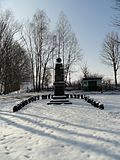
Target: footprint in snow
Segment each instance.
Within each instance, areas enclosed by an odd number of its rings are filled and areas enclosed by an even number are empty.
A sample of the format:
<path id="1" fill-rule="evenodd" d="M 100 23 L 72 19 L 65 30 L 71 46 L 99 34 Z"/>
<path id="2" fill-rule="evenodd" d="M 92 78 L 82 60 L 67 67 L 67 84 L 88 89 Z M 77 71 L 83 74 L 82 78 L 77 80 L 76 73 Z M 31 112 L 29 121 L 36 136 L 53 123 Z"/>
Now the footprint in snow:
<path id="1" fill-rule="evenodd" d="M 33 149 L 29 147 L 28 149 L 28 146 L 25 146 L 25 150 L 26 148 L 29 152 L 30 151 L 32 150 Z"/>
<path id="2" fill-rule="evenodd" d="M 22 136 L 18 137 L 21 139 L 24 137 Z"/>
<path id="3" fill-rule="evenodd" d="M 8 152 L 5 152 L 6 155 L 10 154 L 10 152 L 6 151 Z"/>
<path id="4" fill-rule="evenodd" d="M 29 159 L 31 157 L 29 155 L 25 155 L 23 156 Z"/>
<path id="5" fill-rule="evenodd" d="M 81 153 L 84 153 L 86 151 L 82 150 Z"/>
<path id="6" fill-rule="evenodd" d="M 3 135 L 3 137 L 6 137 L 10 135 L 8 135 Z"/>
<path id="7" fill-rule="evenodd" d="M 32 151 L 32 148 L 27 148 L 28 151 Z"/>
<path id="8" fill-rule="evenodd" d="M 3 147 L 6 149 L 4 150 L 8 150 L 8 147 L 7 146 Z"/>
<path id="9" fill-rule="evenodd" d="M 5 139 L 5 138 L 1 138 L 0 141 L 6 140 Z"/>
<path id="10" fill-rule="evenodd" d="M 90 157 L 89 153 L 87 156 L 88 157 Z"/>
<path id="11" fill-rule="evenodd" d="M 6 151 L 9 151 L 14 148 L 12 147 L 4 146 L 6 147 L 4 147 Z"/>
<path id="12" fill-rule="evenodd" d="M 32 139 L 32 137 L 28 137 L 28 139 Z"/>
<path id="13" fill-rule="evenodd" d="M 6 155 L 10 154 L 9 150 L 10 150 L 7 146 L 3 147 L 5 148 L 5 153 Z"/>

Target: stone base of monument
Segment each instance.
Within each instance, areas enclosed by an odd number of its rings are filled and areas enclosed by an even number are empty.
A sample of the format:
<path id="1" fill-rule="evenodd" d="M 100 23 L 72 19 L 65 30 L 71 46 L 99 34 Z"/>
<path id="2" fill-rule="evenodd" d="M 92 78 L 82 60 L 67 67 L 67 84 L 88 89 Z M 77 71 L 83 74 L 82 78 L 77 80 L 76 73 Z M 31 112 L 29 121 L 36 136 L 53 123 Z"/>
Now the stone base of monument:
<path id="1" fill-rule="evenodd" d="M 65 95 L 61 96 L 55 96 L 54 94 L 53 99 L 49 100 L 51 101 L 47 103 L 48 105 L 53 104 L 72 104 L 72 101 L 71 103 L 68 99 L 67 100 Z"/>

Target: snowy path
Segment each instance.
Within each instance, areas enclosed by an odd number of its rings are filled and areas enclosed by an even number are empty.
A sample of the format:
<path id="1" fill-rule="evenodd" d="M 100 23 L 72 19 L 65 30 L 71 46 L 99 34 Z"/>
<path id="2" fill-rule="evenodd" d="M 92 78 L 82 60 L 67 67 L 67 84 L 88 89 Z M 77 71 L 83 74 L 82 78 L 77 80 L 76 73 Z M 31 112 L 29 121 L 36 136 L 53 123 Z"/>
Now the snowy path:
<path id="1" fill-rule="evenodd" d="M 64 160 L 120 160 L 120 117 L 114 116 L 103 110 L 100 110 L 95 108 L 83 100 L 79 99 L 74 100 L 72 99 L 70 100 L 74 103 L 71 105 L 46 105 L 47 101 L 41 100 L 35 102 L 28 105 L 18 112 L 12 114 L 12 109 L 13 103 L 19 102 L 18 98 L 7 103 L 1 100 L 0 103 L 0 154 L 1 160 Z"/>

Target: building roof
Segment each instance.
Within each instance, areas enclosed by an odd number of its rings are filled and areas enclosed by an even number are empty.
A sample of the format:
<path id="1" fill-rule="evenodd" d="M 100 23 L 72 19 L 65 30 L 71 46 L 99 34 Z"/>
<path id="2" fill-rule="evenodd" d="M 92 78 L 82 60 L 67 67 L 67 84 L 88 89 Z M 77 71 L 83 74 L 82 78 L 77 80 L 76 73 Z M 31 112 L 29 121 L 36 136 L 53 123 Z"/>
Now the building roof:
<path id="1" fill-rule="evenodd" d="M 88 78 L 84 78 L 81 80 L 102 80 L 102 77 L 86 77 Z"/>

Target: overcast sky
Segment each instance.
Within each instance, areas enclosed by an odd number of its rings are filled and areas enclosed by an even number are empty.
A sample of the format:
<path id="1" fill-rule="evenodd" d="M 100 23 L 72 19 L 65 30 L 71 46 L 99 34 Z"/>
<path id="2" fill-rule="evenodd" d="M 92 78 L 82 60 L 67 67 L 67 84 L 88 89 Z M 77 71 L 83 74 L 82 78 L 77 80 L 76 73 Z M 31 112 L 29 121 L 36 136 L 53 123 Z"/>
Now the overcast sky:
<path id="1" fill-rule="evenodd" d="M 100 58 L 100 53 L 102 49 L 102 44 L 107 33 L 112 31 L 116 31 L 116 29 L 112 24 L 112 18 L 114 14 L 114 9 L 113 11 L 112 7 L 114 3 L 113 0 L 19 0 L 21 1 L 15 0 L 0 0 L 1 4 L 1 7 L 6 9 L 7 8 L 12 10 L 14 14 L 16 19 L 22 20 L 24 19 L 31 18 L 38 8 L 42 10 L 45 10 L 48 16 L 51 20 L 51 27 L 54 29 L 58 19 L 59 14 L 62 10 L 65 13 L 69 21 L 72 26 L 72 28 L 76 35 L 80 44 L 81 50 L 82 48 L 82 53 L 84 56 L 85 61 L 87 61 L 88 66 L 91 73 L 97 73 L 105 75 L 105 77 L 113 77 L 113 73 L 112 68 L 108 67 L 101 63 Z M 79 73 L 80 76 L 83 73 Z M 117 77 L 120 79 L 120 76 Z M 78 73 L 75 74 L 78 75 Z"/>

